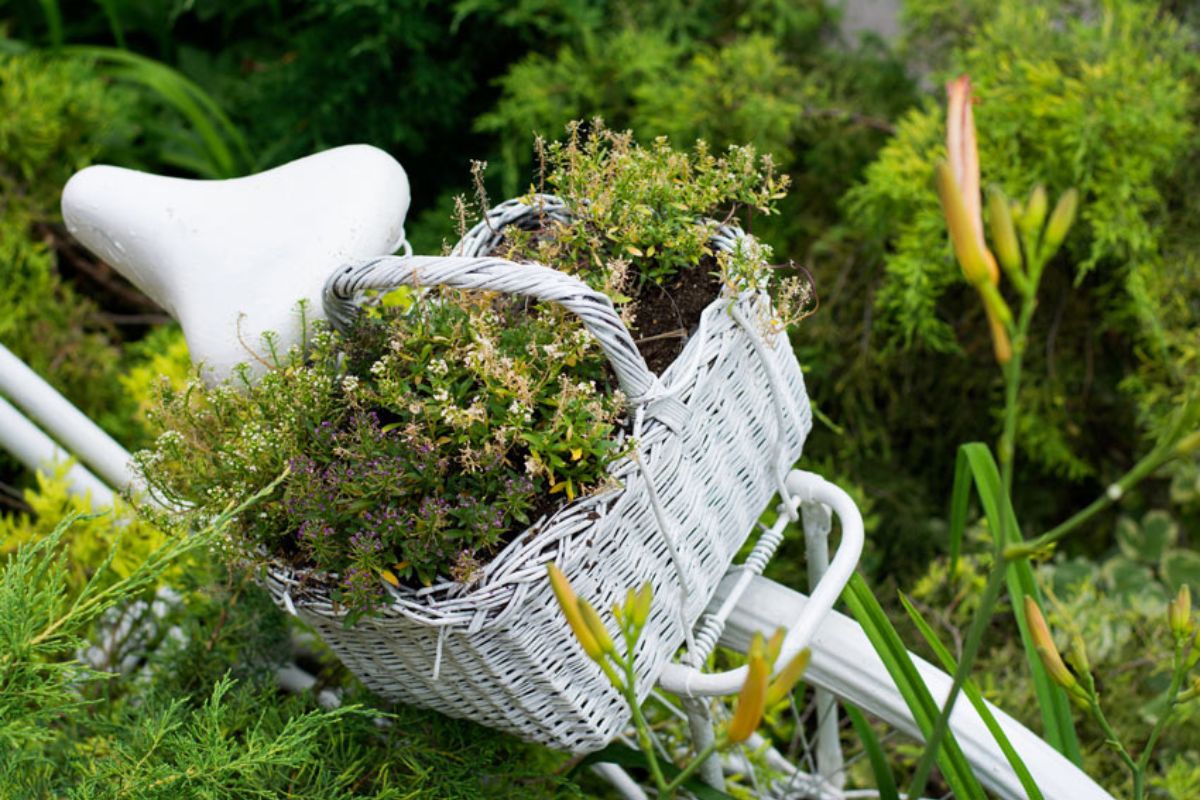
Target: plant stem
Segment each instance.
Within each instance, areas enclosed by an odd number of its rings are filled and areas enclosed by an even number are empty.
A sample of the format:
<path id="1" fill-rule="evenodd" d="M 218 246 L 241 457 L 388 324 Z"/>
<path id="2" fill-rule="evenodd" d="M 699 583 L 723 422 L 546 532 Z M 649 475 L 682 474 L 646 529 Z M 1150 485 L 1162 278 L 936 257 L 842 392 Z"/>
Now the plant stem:
<path id="1" fill-rule="evenodd" d="M 645 755 L 651 775 L 660 794 L 666 796 L 668 786 L 658 761 L 652 732 L 642 712 L 636 693 L 636 678 L 633 662 L 633 655 L 636 637 L 631 638 L 628 631 L 625 630 L 626 656 L 619 660 L 625 675 L 623 691 L 630 708 L 637 735 L 639 746 Z"/>
<path id="2" fill-rule="evenodd" d="M 1054 544 L 1065 536 L 1117 502 L 1124 493 L 1174 457 L 1173 446 L 1159 446 L 1144 457 L 1089 505 L 1049 531 L 1021 545 L 1022 552 L 1032 553 Z"/>
<path id="3" fill-rule="evenodd" d="M 1132 757 L 1107 719 L 1101 707 L 1099 695 L 1096 691 L 1094 677 L 1086 670 L 1083 674 L 1087 689 L 1089 710 L 1093 718 L 1101 728 L 1105 736 L 1107 744 L 1116 751 L 1131 773 L 1134 784 L 1134 800 L 1142 800 L 1144 789 L 1144 771 Z"/>
<path id="4" fill-rule="evenodd" d="M 1137 769 L 1134 773 L 1134 796 L 1136 800 L 1143 798 L 1145 789 L 1145 777 L 1155 746 L 1167 723 L 1173 715 L 1176 699 L 1188 670 L 1185 660 L 1185 641 L 1177 639 L 1174 650 L 1173 675 L 1167 694 L 1167 708 L 1157 720 L 1137 762 Z"/>
<path id="5" fill-rule="evenodd" d="M 686 781 L 718 748 L 718 741 L 715 739 L 701 750 L 691 762 L 687 764 L 673 780 L 669 782 L 663 790 L 663 794 L 668 797 Z"/>
<path id="6" fill-rule="evenodd" d="M 1019 404 L 1019 394 L 1024 354 L 1027 346 L 1027 334 L 1037 303 L 1035 294 L 1031 293 L 1023 298 L 1021 311 L 1014 332 L 1012 358 L 1004 368 L 1005 384 L 1005 403 L 1003 427 L 999 448 L 1004 493 L 1011 495 L 1015 464 L 1015 451 L 1016 427 Z"/>

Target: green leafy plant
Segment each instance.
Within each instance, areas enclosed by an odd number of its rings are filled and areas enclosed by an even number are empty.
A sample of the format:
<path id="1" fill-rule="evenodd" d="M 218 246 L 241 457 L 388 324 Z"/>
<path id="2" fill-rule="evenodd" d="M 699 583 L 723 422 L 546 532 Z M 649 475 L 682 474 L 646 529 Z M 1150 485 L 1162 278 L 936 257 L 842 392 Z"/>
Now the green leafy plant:
<path id="1" fill-rule="evenodd" d="M 430 583 L 444 574 L 463 582 L 512 535 L 561 502 L 606 487 L 606 467 L 626 450 L 617 436 L 624 403 L 597 345 L 575 317 L 550 304 L 530 308 L 520 299 L 432 287 L 425 292 L 399 291 L 364 315 L 344 337 L 317 325 L 311 345 L 280 354 L 269 337 L 259 358 L 267 373 L 257 382 L 244 370 L 231 386 L 167 388 L 153 418 L 164 430 L 154 449 L 138 456 L 151 488 L 172 504 L 190 504 L 187 516 L 206 514 L 263 487 L 270 476 L 289 470 L 278 494 L 235 526 L 243 553 L 259 550 L 336 577 L 335 598 L 356 617 L 386 602 L 386 584 Z M 498 255 L 543 263 L 579 277 L 614 298 L 642 336 L 663 344 L 638 316 L 654 300 L 678 308 L 668 290 L 682 284 L 692 288 L 694 316 L 722 291 L 760 290 L 772 283 L 764 247 L 743 246 L 730 255 L 714 256 L 708 244 L 718 223 L 748 206 L 766 215 L 786 184 L 750 148 L 735 148 L 718 158 L 700 144 L 692 154 L 675 152 L 662 140 L 645 149 L 595 123 L 586 138 L 578 128 L 565 143 L 546 146 L 546 182 L 576 211 L 568 222 L 548 222 L 539 230 L 511 230 Z M 780 316 L 767 324 L 781 327 L 804 309 L 803 283 L 779 280 Z M 695 319 L 661 314 L 678 341 Z"/>

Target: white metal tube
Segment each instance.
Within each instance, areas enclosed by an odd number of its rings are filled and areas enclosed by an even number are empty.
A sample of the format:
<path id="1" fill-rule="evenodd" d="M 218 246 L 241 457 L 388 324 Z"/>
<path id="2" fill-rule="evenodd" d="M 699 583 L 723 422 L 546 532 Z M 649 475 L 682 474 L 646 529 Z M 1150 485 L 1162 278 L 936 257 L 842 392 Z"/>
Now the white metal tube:
<path id="1" fill-rule="evenodd" d="M 51 472 L 58 465 L 68 460 L 69 455 L 41 430 L 0 396 L 0 446 L 9 451 L 30 470 Z M 73 493 L 90 497 L 95 507 L 110 507 L 113 502 L 113 491 L 79 463 L 73 463 L 66 470 L 65 477 Z"/>
<path id="2" fill-rule="evenodd" d="M 2 345 L 0 345 L 0 394 L 6 395 L 13 403 L 95 472 L 108 484 L 118 490 L 136 486 L 129 453 L 97 425 L 61 395 L 41 377 Z"/>
<path id="3" fill-rule="evenodd" d="M 814 687 L 825 689 L 919 740 L 923 738 L 895 684 L 861 627 L 852 619 L 837 612 L 826 614 L 812 643 L 812 658 L 803 679 Z M 1063 755 L 1007 714 L 989 703 L 988 707 L 1024 762 L 1047 800 L 1113 800 L 1110 795 Z M 810 600 L 801 593 L 761 577 L 756 577 L 731 615 L 721 640 L 722 645 L 745 651 L 755 631 L 769 631 L 803 614 Z M 962 698 L 951 713 L 950 728 L 978 779 L 989 789 L 1007 800 L 1024 800 L 1025 794 L 1018 779 L 975 709 Z M 943 704 L 952 686 L 952 676 L 914 655 L 911 659 L 937 704 Z M 729 574 L 718 589 L 713 604 L 721 602 L 736 577 Z"/>
<path id="4" fill-rule="evenodd" d="M 786 479 L 787 490 L 804 503 L 817 502 L 828 505 L 838 517 L 842 528 L 841 542 L 836 554 L 802 613 L 780 622 L 778 626 L 789 627 L 776 663 L 781 668 L 809 644 L 825 616 L 829 614 L 857 565 L 863 547 L 864 533 L 861 515 L 852 499 L 843 490 L 819 476 L 805 471 L 793 470 Z M 658 678 L 659 686 L 670 693 L 686 696 L 732 695 L 737 693 L 745 682 L 747 667 L 716 673 L 703 673 L 696 669 L 673 663 L 666 666 Z"/>

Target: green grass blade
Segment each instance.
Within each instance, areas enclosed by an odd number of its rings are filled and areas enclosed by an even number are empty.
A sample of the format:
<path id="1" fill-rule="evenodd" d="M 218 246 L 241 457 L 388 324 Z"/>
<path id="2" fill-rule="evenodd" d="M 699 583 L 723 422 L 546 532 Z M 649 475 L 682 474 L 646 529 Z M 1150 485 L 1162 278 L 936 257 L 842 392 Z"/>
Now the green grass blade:
<path id="1" fill-rule="evenodd" d="M 105 15 L 109 25 L 110 30 L 117 47 L 123 50 L 127 49 L 126 41 L 124 35 L 124 28 L 120 18 L 120 14 L 117 5 L 111 0 L 97 0 Z"/>
<path id="2" fill-rule="evenodd" d="M 971 478 L 970 464 L 961 448 L 956 457 L 955 474 L 952 492 L 949 534 L 950 573 L 952 577 L 956 574 L 958 562 L 961 552 L 970 500 Z"/>
<path id="3" fill-rule="evenodd" d="M 858 708 L 848 703 L 843 703 L 843 708 L 865 750 L 874 775 L 880 800 L 899 800 L 899 794 L 895 779 L 878 739 L 869 722 Z"/>
<path id="4" fill-rule="evenodd" d="M 969 678 L 963 685 L 962 690 L 981 718 L 1015 772 L 1023 787 L 1029 800 L 1045 800 L 1024 763 L 986 704 L 979 687 Z M 959 666 L 953 656 L 938 638 L 934 630 L 905 595 L 901 592 L 900 599 L 911 619 L 936 655 L 944 670 L 952 674 Z"/>
<path id="5" fill-rule="evenodd" d="M 64 31 L 62 14 L 57 0 L 38 0 L 40 5 L 47 25 L 49 41 L 52 47 L 59 48 L 64 44 Z"/>
<path id="6" fill-rule="evenodd" d="M 114 76 L 140 85 L 152 91 L 184 117 L 202 141 L 205 154 L 210 164 L 209 177 L 229 178 L 239 176 L 249 171 L 253 160 L 242 134 L 216 102 L 200 87 L 177 71 L 160 62 L 121 49 L 95 46 L 70 46 L 66 51 L 85 57 L 94 59 L 99 63 L 114 65 Z"/>
<path id="7" fill-rule="evenodd" d="M 898 634 L 863 578 L 856 573 L 850 580 L 842 595 L 848 607 L 865 632 L 903 697 L 924 737 L 928 738 L 932 733 L 939 714 L 939 708 L 919 674 Z M 962 800 L 983 800 L 984 794 L 951 731 L 947 732 L 935 757 L 944 778 L 956 796 Z"/>

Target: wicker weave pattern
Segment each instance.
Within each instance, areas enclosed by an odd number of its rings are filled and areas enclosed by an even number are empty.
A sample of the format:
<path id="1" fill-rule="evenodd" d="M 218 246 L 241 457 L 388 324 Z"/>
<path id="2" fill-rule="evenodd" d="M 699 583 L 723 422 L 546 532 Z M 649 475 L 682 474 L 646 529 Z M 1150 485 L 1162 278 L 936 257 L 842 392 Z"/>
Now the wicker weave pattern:
<path id="1" fill-rule="evenodd" d="M 382 614 L 345 629 L 318 576 L 275 565 L 265 581 L 276 601 L 312 625 L 352 671 L 382 695 L 474 721 L 561 749 L 582 753 L 602 748 L 627 723 L 628 711 L 622 699 L 577 645 L 557 606 L 545 575 L 545 563 L 555 560 L 579 592 L 603 611 L 622 598 L 626 588 L 652 582 L 656 601 L 637 653 L 639 695 L 648 693 L 658 672 L 686 638 L 680 617 L 693 625 L 775 489 L 775 456 L 789 465 L 797 460 L 812 421 L 802 376 L 786 337 L 776 337 L 763 348 L 783 380 L 782 417 L 754 341 L 760 334 L 736 323 L 724 298 L 711 304 L 676 362 L 659 378 L 650 373 L 608 300 L 578 281 L 548 268 L 487 257 L 509 224 L 539 224 L 545 215 L 562 220 L 566 213 L 557 199 L 542 197 L 532 206 L 510 201 L 497 207 L 447 258 L 385 258 L 338 270 L 326 286 L 327 313 L 336 324 L 347 322 L 363 290 L 414 282 L 427 286 L 440 282 L 530 295 L 560 303 L 578 314 L 606 352 L 626 394 L 645 409 L 638 445 L 643 467 L 626 458 L 610 469 L 624 488 L 576 500 L 515 538 L 469 586 L 447 581 L 422 589 L 390 589 L 392 603 Z M 646 486 L 648 472 L 673 525 L 665 534 L 657 525 Z M 765 296 L 747 295 L 735 301 L 745 317 L 753 320 L 770 310 Z M 672 536 L 687 585 L 687 606 L 681 609 L 682 592 L 665 536 Z M 732 248 L 744 234 L 733 228 L 719 228 L 714 246 Z"/>

